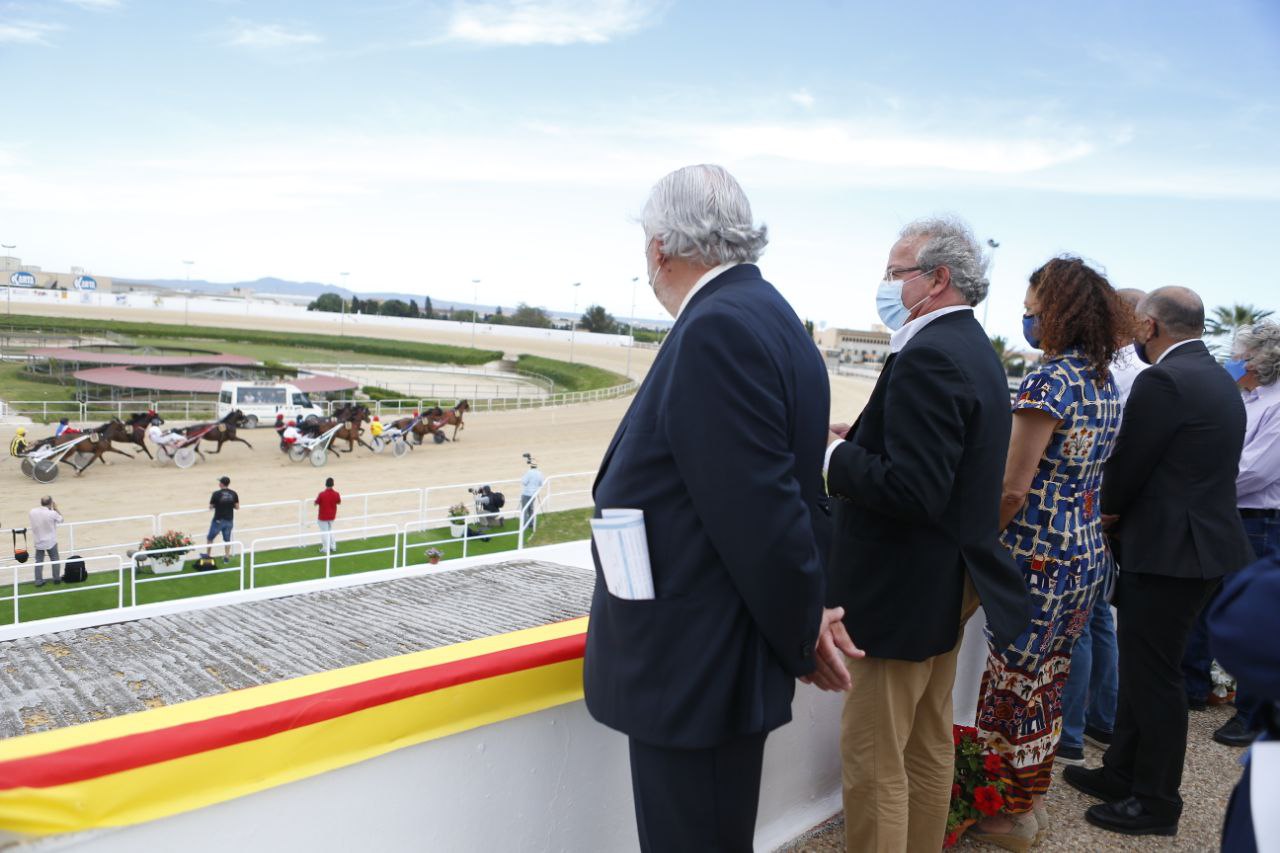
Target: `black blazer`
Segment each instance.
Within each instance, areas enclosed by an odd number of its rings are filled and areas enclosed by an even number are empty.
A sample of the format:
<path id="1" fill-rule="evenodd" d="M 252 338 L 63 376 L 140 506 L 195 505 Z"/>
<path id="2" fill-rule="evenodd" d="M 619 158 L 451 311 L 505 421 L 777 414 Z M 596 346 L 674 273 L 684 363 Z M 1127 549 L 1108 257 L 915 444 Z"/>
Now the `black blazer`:
<path id="1" fill-rule="evenodd" d="M 1101 498 L 1103 514 L 1120 516 L 1112 534 L 1118 537 L 1122 552 L 1121 571 L 1187 578 L 1217 578 L 1252 563 L 1254 556 L 1236 506 L 1236 480 L 1246 425 L 1245 407 L 1237 386 L 1200 340 L 1179 346 L 1157 364 L 1139 374 L 1127 402 L 1117 444 L 1105 467 Z"/>
<path id="2" fill-rule="evenodd" d="M 972 579 L 999 647 L 1010 645 L 1030 622 L 1029 594 L 1019 569 L 999 540 L 999 508 L 1011 427 L 1010 394 L 1006 377 L 987 335 L 970 311 L 960 311 L 938 317 L 918 331 L 899 352 L 888 359 L 870 399 L 846 441 L 833 451 L 827 478 L 834 505 L 833 543 L 828 568 L 828 603 L 846 608 L 845 624 L 854 642 L 873 657 L 919 661 L 953 649 L 958 641 L 965 572 Z"/>
<path id="3" fill-rule="evenodd" d="M 829 408 L 829 380 L 820 354 L 789 305 L 753 265 L 740 265 L 721 274 L 696 293 L 673 327 L 607 450 L 593 491 L 597 516 L 602 508 L 638 508 L 644 511 L 656 599 L 631 601 L 609 595 L 596 557 L 597 574 L 584 660 L 585 703 L 596 720 L 646 743 L 681 748 L 713 747 L 741 734 L 769 731 L 789 721 L 795 678 L 814 670 L 813 646 L 819 627 L 824 593 L 819 538 L 827 525 L 821 467 Z"/>

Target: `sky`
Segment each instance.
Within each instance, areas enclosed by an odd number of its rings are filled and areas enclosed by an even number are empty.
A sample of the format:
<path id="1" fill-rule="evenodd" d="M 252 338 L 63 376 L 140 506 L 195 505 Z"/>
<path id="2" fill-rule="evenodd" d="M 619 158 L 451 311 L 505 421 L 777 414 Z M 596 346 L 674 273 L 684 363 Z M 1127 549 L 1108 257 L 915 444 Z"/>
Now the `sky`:
<path id="1" fill-rule="evenodd" d="M 735 173 L 771 238 L 760 267 L 803 317 L 828 326 L 865 327 L 875 320 L 874 291 L 897 231 L 912 218 L 946 212 L 966 218 L 981 239 L 996 239 L 990 304 L 978 309 L 992 333 L 1018 340 L 1026 275 L 1050 257 L 1071 252 L 1099 265 L 1117 286 L 1189 285 L 1212 306 L 1240 301 L 1280 309 L 1270 262 L 1280 217 L 1280 4 L 1267 0 L 992 3 L 708 0 L 367 0 L 361 3 L 210 0 L 0 0 L 0 241 L 30 265 L 134 278 L 182 278 L 231 281 L 265 277 L 347 284 L 355 290 L 394 290 L 508 306 L 523 301 L 562 310 L 600 302 L 618 317 L 664 317 L 647 286 L 639 215 L 653 182 L 683 164 L 715 162 Z"/>

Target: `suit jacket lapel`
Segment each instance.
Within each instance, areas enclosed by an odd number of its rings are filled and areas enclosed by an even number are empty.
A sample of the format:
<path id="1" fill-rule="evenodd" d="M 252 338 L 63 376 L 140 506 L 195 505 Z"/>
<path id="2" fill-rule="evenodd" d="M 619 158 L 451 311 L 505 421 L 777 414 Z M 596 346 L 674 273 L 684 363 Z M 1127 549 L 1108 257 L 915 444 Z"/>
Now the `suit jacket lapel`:
<path id="1" fill-rule="evenodd" d="M 866 411 L 871 401 L 883 393 L 882 388 L 887 385 L 888 380 L 892 364 L 897 357 L 897 353 L 891 353 L 887 358 L 868 401 L 868 405 L 863 407 L 857 418 L 849 430 L 846 437 L 848 439 L 852 439 L 856 433 Z"/>

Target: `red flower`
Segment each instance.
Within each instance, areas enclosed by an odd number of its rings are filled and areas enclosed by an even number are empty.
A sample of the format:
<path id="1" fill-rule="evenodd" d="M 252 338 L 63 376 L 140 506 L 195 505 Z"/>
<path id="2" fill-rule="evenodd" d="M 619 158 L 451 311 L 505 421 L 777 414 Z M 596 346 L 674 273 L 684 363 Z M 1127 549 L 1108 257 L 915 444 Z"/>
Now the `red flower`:
<path id="1" fill-rule="evenodd" d="M 957 832 L 953 831 L 948 833 L 944 841 L 943 848 L 949 848 L 954 847 L 958 842 Z"/>
<path id="2" fill-rule="evenodd" d="M 951 792 L 951 798 L 954 800 L 959 798 L 961 794 L 961 787 L 958 783 L 954 783 L 952 787 Z"/>
<path id="3" fill-rule="evenodd" d="M 962 738 L 961 737 L 960 726 L 953 726 L 953 741 L 954 745 L 958 746 L 961 742 Z"/>
<path id="4" fill-rule="evenodd" d="M 997 789 L 993 786 L 988 785 L 975 788 L 974 793 L 974 807 L 985 816 L 992 816 L 999 813 L 1004 808 L 1004 801 Z"/>
<path id="5" fill-rule="evenodd" d="M 1003 766 L 1003 762 L 999 755 L 993 754 L 987 754 L 984 759 L 984 770 L 989 774 L 994 775 L 999 774 Z"/>

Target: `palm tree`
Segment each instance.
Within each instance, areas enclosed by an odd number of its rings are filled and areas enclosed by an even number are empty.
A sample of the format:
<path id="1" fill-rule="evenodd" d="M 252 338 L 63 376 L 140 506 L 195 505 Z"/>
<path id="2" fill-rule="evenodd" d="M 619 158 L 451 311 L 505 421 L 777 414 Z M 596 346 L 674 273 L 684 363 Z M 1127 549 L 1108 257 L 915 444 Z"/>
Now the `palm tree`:
<path id="1" fill-rule="evenodd" d="M 990 341 L 1007 374 L 1012 375 L 1013 370 L 1019 366 L 1025 364 L 1025 356 L 1019 352 L 1010 348 L 1008 340 L 1002 336 L 993 336 Z"/>
<path id="2" fill-rule="evenodd" d="M 1219 306 L 1213 309 L 1212 315 L 1206 322 L 1206 332 L 1209 337 L 1233 336 L 1238 328 L 1242 326 L 1251 325 L 1272 315 L 1273 311 L 1259 309 L 1251 305 L 1234 304 L 1230 306 Z"/>

